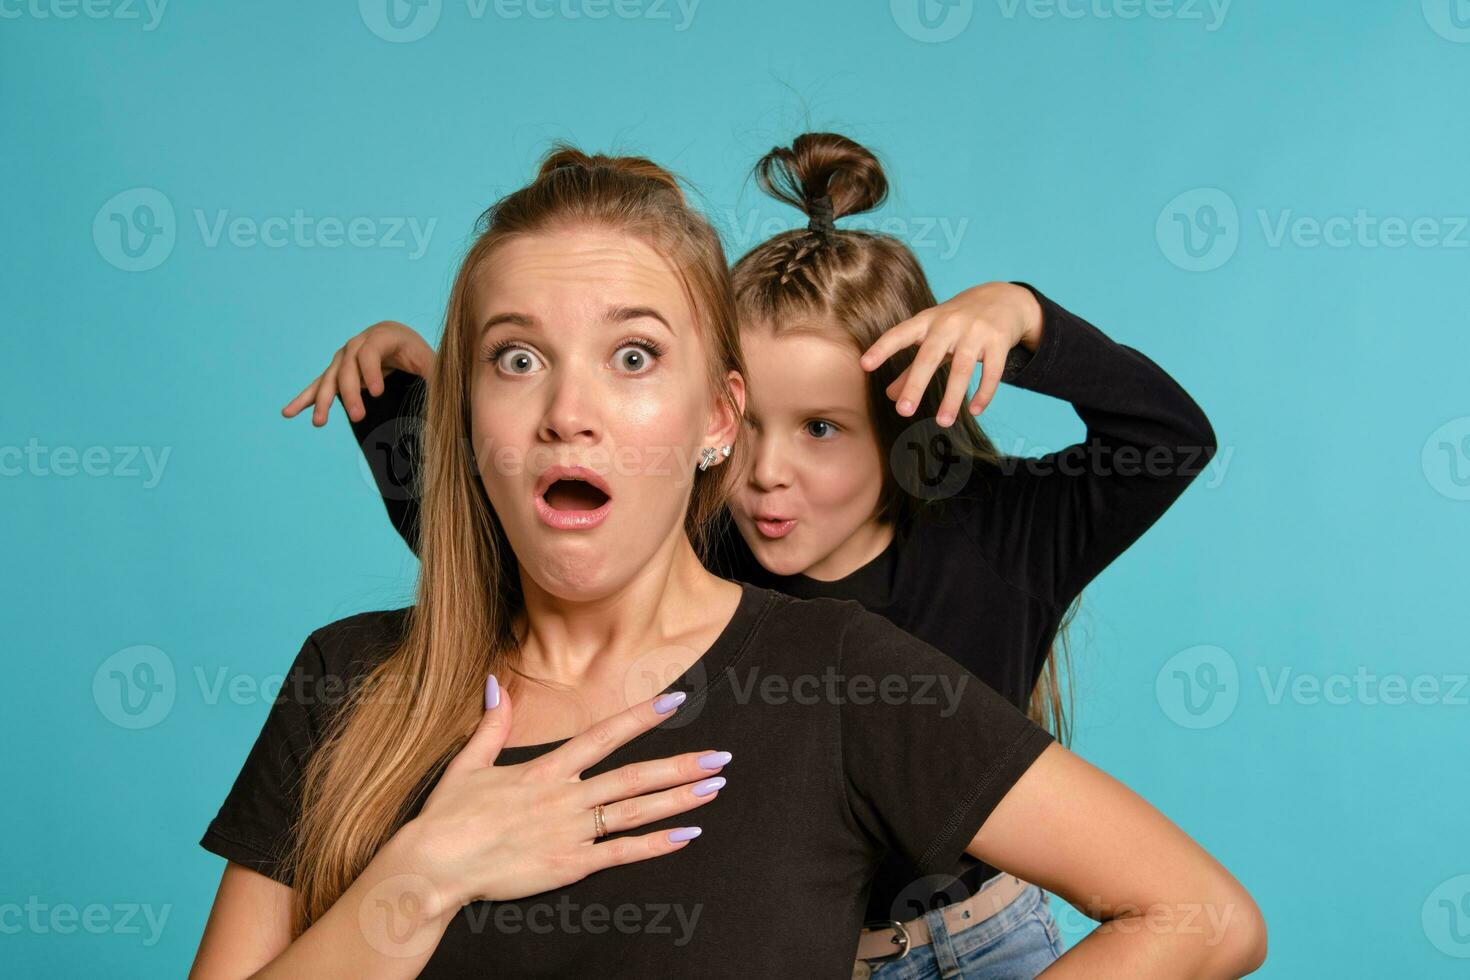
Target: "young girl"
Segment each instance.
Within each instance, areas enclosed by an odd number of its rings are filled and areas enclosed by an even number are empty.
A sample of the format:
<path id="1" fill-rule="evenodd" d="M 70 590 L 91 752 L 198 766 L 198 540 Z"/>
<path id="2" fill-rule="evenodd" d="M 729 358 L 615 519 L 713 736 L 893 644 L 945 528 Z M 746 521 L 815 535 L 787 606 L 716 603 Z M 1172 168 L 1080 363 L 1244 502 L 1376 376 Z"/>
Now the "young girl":
<path id="1" fill-rule="evenodd" d="M 878 206 L 887 184 L 872 154 L 838 135 L 810 134 L 762 159 L 756 170 L 763 187 L 810 214 L 809 228 L 780 235 L 744 256 L 733 271 L 748 381 L 744 451 L 727 516 L 740 533 L 716 533 L 708 565 L 723 574 L 799 597 L 853 599 L 954 658 L 1011 701 L 1065 732 L 1056 665 L 1048 655 L 1062 620 L 1084 585 L 1155 521 L 1213 454 L 1214 435 L 1198 407 L 1160 368 L 1023 284 L 986 283 L 938 307 L 910 250 L 889 237 L 834 228 L 834 219 Z M 873 965 L 898 957 L 876 975 L 1033 976 L 1061 953 L 1042 891 L 964 855 L 936 874 L 895 850 L 874 880 L 866 919 L 898 923 L 865 933 L 859 952 Z M 318 425 L 339 389 L 395 523 L 412 546 L 417 542 L 415 404 L 434 355 L 402 324 L 380 324 L 349 342 L 323 376 L 285 409 L 290 416 L 315 399 Z M 1089 427 L 1085 442 L 1034 461 L 1002 458 L 959 405 L 977 361 L 987 365 L 970 413 L 984 409 L 1000 380 L 1068 399 Z M 380 396 L 362 405 L 362 385 Z"/>

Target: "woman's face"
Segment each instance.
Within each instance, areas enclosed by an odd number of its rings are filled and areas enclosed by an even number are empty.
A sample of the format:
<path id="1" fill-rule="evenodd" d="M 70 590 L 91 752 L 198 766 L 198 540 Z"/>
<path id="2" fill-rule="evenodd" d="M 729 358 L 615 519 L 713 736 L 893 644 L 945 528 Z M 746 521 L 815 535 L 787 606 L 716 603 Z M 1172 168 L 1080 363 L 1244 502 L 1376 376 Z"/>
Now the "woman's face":
<path id="1" fill-rule="evenodd" d="M 861 560 L 855 552 L 869 546 L 870 539 L 855 536 L 865 526 L 874 525 L 884 473 L 881 449 L 869 415 L 866 374 L 850 341 L 830 333 L 801 331 L 777 334 L 765 326 L 752 326 L 742 331 L 742 344 L 747 370 L 747 425 L 742 435 L 744 468 L 736 478 L 730 509 L 738 528 L 762 567 L 781 575 L 804 573 L 820 579 L 838 578 Z"/>
<path id="2" fill-rule="evenodd" d="M 516 237 L 500 243 L 477 271 L 472 303 L 473 322 L 480 333 L 470 382 L 473 444 L 483 484 L 523 571 L 547 592 L 568 599 L 593 599 L 612 593 L 673 548 L 684 534 L 684 521 L 700 447 L 732 443 L 739 420 L 708 391 L 707 352 L 678 275 L 668 261 L 639 239 L 614 230 L 582 228 Z M 743 395 L 738 374 L 732 373 L 737 399 Z"/>

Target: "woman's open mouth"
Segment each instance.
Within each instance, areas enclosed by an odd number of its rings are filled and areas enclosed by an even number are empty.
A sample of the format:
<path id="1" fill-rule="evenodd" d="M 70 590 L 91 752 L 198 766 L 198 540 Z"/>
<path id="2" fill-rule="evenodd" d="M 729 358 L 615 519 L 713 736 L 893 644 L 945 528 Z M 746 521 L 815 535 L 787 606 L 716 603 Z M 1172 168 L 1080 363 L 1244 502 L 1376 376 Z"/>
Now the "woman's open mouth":
<path id="1" fill-rule="evenodd" d="M 594 471 L 584 467 L 554 466 L 543 472 L 535 483 L 534 502 L 538 515 L 544 523 L 553 528 L 571 530 L 589 529 L 601 523 L 610 511 L 611 502 L 610 491 L 605 481 Z"/>

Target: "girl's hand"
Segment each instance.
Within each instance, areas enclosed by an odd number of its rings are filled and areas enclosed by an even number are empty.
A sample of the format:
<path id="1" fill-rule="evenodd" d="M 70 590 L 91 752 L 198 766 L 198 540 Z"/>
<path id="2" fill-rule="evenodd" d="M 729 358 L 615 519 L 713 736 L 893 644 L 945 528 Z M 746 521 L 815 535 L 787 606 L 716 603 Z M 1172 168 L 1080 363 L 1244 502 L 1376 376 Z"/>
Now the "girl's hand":
<path id="1" fill-rule="evenodd" d="M 308 404 L 314 402 L 313 424 L 318 427 L 325 425 L 333 399 L 339 392 L 350 419 L 359 421 L 365 413 L 360 390 L 365 387 L 375 396 L 382 394 L 384 373 L 399 369 L 425 378 L 430 374 L 434 361 L 434 351 L 423 338 L 407 325 L 393 321 L 383 321 L 372 326 L 352 338 L 336 352 L 326 370 L 296 396 L 281 412 L 286 418 L 294 417 Z"/>
<path id="2" fill-rule="evenodd" d="M 993 399 L 1009 351 L 1019 344 L 1033 351 L 1039 346 L 1044 314 L 1035 296 L 1026 287 L 1007 282 L 990 282 L 968 289 L 943 304 L 924 311 L 888 329 L 859 359 L 865 370 L 872 371 L 898 351 L 917 343 L 921 345 L 911 364 L 886 389 L 887 396 L 897 401 L 898 414 L 908 416 L 914 412 L 936 370 L 948 355 L 953 354 L 948 381 L 937 415 L 938 424 L 947 428 L 954 421 L 977 362 L 985 364 L 980 384 L 968 407 L 971 415 L 979 415 Z"/>
<path id="3" fill-rule="evenodd" d="M 700 829 L 687 827 L 597 842 L 594 807 L 603 803 L 604 833 L 612 835 L 699 807 L 715 799 L 725 780 L 715 776 L 731 758 L 727 753 L 707 751 L 636 763 L 583 780 L 580 774 L 623 744 L 667 719 L 685 696 L 678 693 L 647 700 L 601 722 L 552 751 L 523 764 L 494 766 L 511 726 L 511 700 L 491 679 L 487 685 L 487 710 L 471 739 L 451 762 L 419 813 L 389 841 L 403 863 L 435 884 L 437 915 L 453 914 L 463 905 L 476 900 L 511 900 L 565 886 L 601 869 L 662 856 L 683 849 Z"/>

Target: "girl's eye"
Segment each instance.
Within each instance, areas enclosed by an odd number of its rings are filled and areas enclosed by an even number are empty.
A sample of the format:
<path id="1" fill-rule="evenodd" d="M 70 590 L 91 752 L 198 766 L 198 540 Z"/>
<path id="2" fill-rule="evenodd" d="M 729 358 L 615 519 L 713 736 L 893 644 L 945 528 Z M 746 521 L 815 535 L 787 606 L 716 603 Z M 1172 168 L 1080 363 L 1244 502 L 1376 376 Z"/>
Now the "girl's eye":
<path id="1" fill-rule="evenodd" d="M 806 425 L 807 432 L 815 438 L 820 440 L 828 438 L 837 431 L 836 426 L 828 421 L 819 419 L 810 421 Z"/>
<path id="2" fill-rule="evenodd" d="M 662 346 L 650 341 L 640 339 L 625 341 L 615 353 L 614 360 L 618 367 L 632 374 L 646 373 L 650 369 L 653 362 L 663 355 L 665 350 Z"/>

